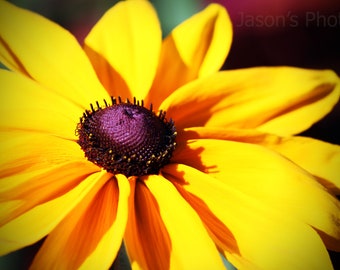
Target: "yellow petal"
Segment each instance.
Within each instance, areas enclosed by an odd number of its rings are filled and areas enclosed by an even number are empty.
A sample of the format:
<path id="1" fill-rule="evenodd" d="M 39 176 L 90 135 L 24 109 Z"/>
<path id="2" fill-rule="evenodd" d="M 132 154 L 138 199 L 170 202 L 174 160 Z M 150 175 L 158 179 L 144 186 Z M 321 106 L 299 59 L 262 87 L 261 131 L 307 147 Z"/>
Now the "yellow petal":
<path id="1" fill-rule="evenodd" d="M 224 62 L 230 48 L 232 39 L 232 27 L 231 22 L 225 10 L 222 6 L 215 4 L 211 4 L 201 12 L 196 14 L 175 28 L 171 33 L 164 41 L 162 46 L 160 62 L 157 72 L 156 78 L 148 98 L 157 108 L 161 101 L 177 88 L 192 80 L 209 75 L 219 70 Z"/>
<path id="2" fill-rule="evenodd" d="M 227 185 L 267 205 L 269 205 L 284 216 L 288 216 L 306 223 L 328 235 L 331 239 L 325 239 L 328 248 L 335 249 L 339 249 L 340 233 L 340 204 L 338 200 L 329 194 L 325 188 L 321 185 L 310 175 L 293 163 L 274 152 L 258 145 L 228 141 L 203 139 L 188 141 L 186 146 L 179 145 L 173 158 L 173 162 L 185 164 L 198 169 L 216 178 Z"/>
<path id="3" fill-rule="evenodd" d="M 263 131 L 280 135 L 288 135 L 301 132 L 309 127 L 328 113 L 339 99 L 340 85 L 338 76 L 332 71 L 326 71 L 308 70 L 289 67 L 262 67 L 220 72 L 214 75 L 193 82 L 177 90 L 164 101 L 160 108 L 167 111 L 168 116 L 173 118 L 177 126 L 182 128 L 195 126 L 241 128 L 256 128 Z"/>
<path id="4" fill-rule="evenodd" d="M 130 180 L 131 188 L 131 193 L 129 203 L 129 218 L 127 224 L 126 232 L 124 237 L 127 250 L 133 269 L 169 269 L 171 248 L 171 241 L 164 223 L 161 218 L 157 202 L 145 185 L 144 183 L 137 180 Z"/>
<path id="5" fill-rule="evenodd" d="M 16 174 L 1 178 L 0 181 L 0 201 L 5 203 L 5 205 L 12 204 L 14 200 L 18 203 L 15 207 L 13 206 L 3 213 L 4 208 L 1 208 L 0 225 L 6 223 L 32 208 L 40 204 L 42 204 L 66 193 L 77 185 L 90 174 L 99 170 L 99 168 L 86 161 L 81 162 L 70 162 L 58 165 L 47 167 L 43 169 L 37 169 Z"/>
<path id="6" fill-rule="evenodd" d="M 235 238 L 231 231 L 221 222 L 207 206 L 204 202 L 199 200 L 195 200 L 196 204 L 197 204 L 195 209 L 199 215 L 205 226 L 210 236 L 218 247 L 235 256 L 240 258 L 240 252 Z M 172 164 L 163 168 L 164 177 L 168 177 L 167 172 L 170 172 L 170 176 L 174 175 L 176 165 Z M 179 188 L 177 181 L 172 181 L 182 196 L 190 202 L 192 198 L 194 200 L 196 196 L 192 196 L 185 193 L 183 193 L 183 189 Z M 195 177 L 199 179 L 203 174 L 198 171 Z M 192 171 L 194 169 L 188 168 Z M 184 166 L 183 164 L 179 166 Z"/>
<path id="7" fill-rule="evenodd" d="M 127 95 L 129 92 L 138 99 L 144 99 L 151 85 L 154 78 L 158 62 L 161 44 L 161 31 L 159 22 L 155 11 L 151 4 L 147 1 L 141 0 L 120 1 L 104 15 L 94 27 L 85 40 L 85 49 L 89 56 L 95 68 L 100 79 L 112 95 L 122 94 Z"/>
<path id="8" fill-rule="evenodd" d="M 31 267 L 33 269 L 49 268 L 68 269 L 76 269 L 80 268 L 85 269 L 108 269 L 112 263 L 120 247 L 124 231 L 127 218 L 127 180 L 124 176 L 120 179 L 120 183 L 124 186 L 121 196 L 116 179 L 112 178 L 112 174 L 103 173 L 98 181 L 98 183 L 68 215 L 63 220 L 49 235 L 36 256 Z M 103 250 L 103 244 L 108 245 Z M 98 252 L 101 253 L 100 260 Z"/>
<path id="9" fill-rule="evenodd" d="M 195 127 L 186 129 L 182 132 L 179 132 L 178 141 L 183 142 L 189 139 L 215 139 L 228 140 L 262 145 L 278 152 L 286 157 L 318 178 L 316 179 L 334 192 L 339 193 L 340 191 L 340 176 L 339 172 L 340 164 L 340 146 L 310 138 L 294 136 L 290 137 L 281 137 L 256 130 L 242 129 L 226 129 L 216 128 Z"/>
<path id="10" fill-rule="evenodd" d="M 48 91 L 35 82 L 20 74 L 4 70 L 0 70 L 0 81 L 1 89 L 5 92 L 1 95 L 0 104 L 0 130 L 18 130 L 33 131 L 51 134 L 71 139 L 76 139 L 75 130 L 82 114 L 82 110 L 65 99 L 54 93 Z"/>
<path id="11" fill-rule="evenodd" d="M 74 103 L 84 108 L 91 103 L 108 97 L 106 91 L 99 82 L 93 69 L 90 62 L 75 38 L 69 32 L 58 25 L 44 18 L 39 15 L 17 7 L 5 1 L 0 1 L 0 8 L 1 12 L 0 21 L 0 61 L 13 70 L 24 74 L 32 78 L 50 90 L 70 100 Z"/>
<path id="12" fill-rule="evenodd" d="M 310 227 L 295 219 L 290 214 L 273 211 L 271 204 L 267 204 L 239 191 L 226 183 L 223 183 L 203 173 L 184 165 L 169 165 L 164 168 L 167 178 L 175 183 L 183 196 L 197 212 L 203 215 L 202 210 L 199 206 L 203 203 L 224 224 L 228 227 L 235 237 L 243 260 L 240 259 L 232 253 L 226 253 L 227 257 L 237 268 L 246 269 L 332 269 L 331 263 L 326 249 L 315 231 Z"/>
<path id="13" fill-rule="evenodd" d="M 0 153 L 7 153 L 0 156 L 0 177 L 5 177 L 26 171 L 26 172 L 34 170 L 49 168 L 56 165 L 71 161 L 75 162 L 80 161 L 85 161 L 84 154 L 79 145 L 74 141 L 64 139 L 52 135 L 32 132 L 16 131 L 10 131 L 8 132 L 0 132 Z"/>
<path id="14" fill-rule="evenodd" d="M 208 235 L 206 230 L 199 217 L 195 211 L 190 206 L 179 194 L 175 187 L 166 179 L 161 176 L 151 175 L 144 182 L 152 194 L 158 205 L 160 215 L 171 240 L 171 246 L 170 269 L 225 269 L 223 265 L 222 261 L 212 240 Z"/>
<path id="15" fill-rule="evenodd" d="M 269 147 L 287 157 L 294 162 L 314 175 L 318 177 L 320 182 L 325 185 L 330 189 L 340 194 L 340 146 L 310 138 L 298 137 L 290 137 L 288 138 L 283 138 L 279 141 L 275 143 L 272 141 L 263 141 L 263 145 Z"/>
<path id="16" fill-rule="evenodd" d="M 0 227 L 0 254 L 5 254 L 34 243 L 42 238 L 52 231 L 58 224 L 84 197 L 98 182 L 101 173 L 96 173 L 86 178 L 77 186 L 70 191 L 52 200 L 35 207 L 9 222 Z"/>
<path id="17" fill-rule="evenodd" d="M 116 175 L 119 191 L 118 199 L 118 204 L 117 211 L 115 219 L 113 223 L 97 245 L 95 250 L 87 257 L 85 261 L 81 266 L 82 269 L 94 269 L 98 268 L 103 269 L 108 269 L 111 265 L 119 250 L 123 235 L 125 231 L 128 214 L 128 197 L 130 192 L 130 188 L 129 183 L 125 176 L 121 175 Z M 110 208 L 110 204 L 112 204 L 112 201 L 108 201 L 106 207 Z M 107 215 L 106 208 L 101 214 L 103 215 Z M 115 197 L 114 200 L 117 200 Z"/>

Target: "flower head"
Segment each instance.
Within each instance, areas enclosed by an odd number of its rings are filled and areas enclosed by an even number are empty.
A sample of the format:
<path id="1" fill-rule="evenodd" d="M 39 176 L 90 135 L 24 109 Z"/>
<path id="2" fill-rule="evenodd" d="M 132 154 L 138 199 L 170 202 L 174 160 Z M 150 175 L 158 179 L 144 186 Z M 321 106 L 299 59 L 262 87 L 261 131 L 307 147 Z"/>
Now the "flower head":
<path id="1" fill-rule="evenodd" d="M 239 269 L 281 269 L 332 269 L 327 249 L 339 251 L 340 229 L 340 205 L 334 193 L 339 192 L 340 180 L 337 171 L 340 164 L 340 146 L 294 135 L 306 129 L 329 112 L 339 98 L 339 79 L 335 72 L 310 70 L 288 67 L 264 67 L 225 71 L 219 71 L 228 53 L 232 37 L 232 27 L 225 9 L 214 3 L 176 27 L 162 42 L 158 18 L 150 2 L 142 0 L 121 1 L 105 13 L 88 35 L 83 49 L 68 31 L 40 16 L 0 0 L 0 59 L 10 70 L 0 70 L 2 95 L 0 107 L 1 164 L 0 171 L 0 252 L 6 254 L 34 243 L 46 237 L 32 264 L 32 268 L 95 269 L 108 268 L 114 260 L 123 240 L 132 266 L 147 269 L 224 269 L 221 254 Z"/>

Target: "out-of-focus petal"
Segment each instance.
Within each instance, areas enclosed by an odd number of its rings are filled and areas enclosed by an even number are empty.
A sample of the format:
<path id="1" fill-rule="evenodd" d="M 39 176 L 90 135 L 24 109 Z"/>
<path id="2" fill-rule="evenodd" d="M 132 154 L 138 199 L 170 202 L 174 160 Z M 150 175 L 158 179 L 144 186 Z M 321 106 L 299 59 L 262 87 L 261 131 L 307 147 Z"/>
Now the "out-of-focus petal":
<path id="1" fill-rule="evenodd" d="M 228 141 L 204 139 L 189 141 L 184 147 L 180 143 L 172 162 L 189 165 L 202 171 L 216 178 L 227 185 L 251 197 L 264 204 L 269 205 L 279 213 L 284 216 L 288 216 L 312 226 L 330 236 L 322 239 L 326 242 L 327 248 L 339 250 L 340 234 L 340 204 L 338 200 L 327 192 L 325 188 L 314 179 L 314 177 L 282 156 L 262 146 L 244 143 Z"/>
<path id="2" fill-rule="evenodd" d="M 48 236 L 35 258 L 31 267 L 33 269 L 49 268 L 68 269 L 75 269 L 79 268 L 90 269 L 98 268 L 103 269 L 108 269 L 112 263 L 120 247 L 124 231 L 127 218 L 127 214 L 126 210 L 128 193 L 126 188 L 128 184 L 121 181 L 127 181 L 126 177 L 120 178 L 120 183 L 123 183 L 122 194 L 121 198 L 117 182 L 111 174 L 102 173 L 97 184 L 83 199 L 81 203 L 76 206 Z M 98 254 L 99 251 L 103 252 L 99 261 Z M 118 206 L 121 202 L 122 204 L 118 215 Z M 103 247 L 104 243 L 108 244 L 104 250 Z M 121 212 L 125 207 L 125 213 Z"/>
<path id="3" fill-rule="evenodd" d="M 275 143 L 271 140 L 267 141 L 263 141 L 263 145 L 264 145 L 280 153 L 311 173 L 319 178 L 317 179 L 328 188 L 340 195 L 340 146 L 324 142 L 316 139 L 294 136 L 295 137 L 283 138 Z"/>
<path id="4" fill-rule="evenodd" d="M 324 71 L 310 70 L 288 67 L 261 67 L 219 72 L 206 78 L 197 80 L 184 86 L 165 99 L 160 108 L 166 111 L 175 121 L 177 126 L 182 128 L 195 126 L 241 128 L 256 128 L 263 131 L 280 135 L 288 135 L 298 133 L 308 128 L 327 114 L 338 101 L 340 90 L 339 77 L 333 72 L 328 70 Z"/>
<path id="5" fill-rule="evenodd" d="M 162 36 L 160 26 L 156 12 L 150 3 L 144 0 L 132 0 L 120 2 L 110 9 L 106 13 L 94 27 L 85 40 L 85 50 L 90 58 L 97 72 L 98 76 L 111 95 L 124 95 L 129 98 L 134 95 L 137 99 L 143 99 L 150 88 L 155 75 L 160 53 Z M 126 96 L 129 92 L 132 96 Z"/>
<path id="6" fill-rule="evenodd" d="M 232 27 L 231 22 L 225 10 L 222 6 L 215 4 L 211 4 L 207 8 L 193 16 L 176 27 L 171 33 L 163 42 L 160 61 L 157 72 L 156 78 L 147 100 L 151 102 L 157 107 L 165 97 L 166 97 L 173 91 L 186 83 L 199 77 L 203 77 L 211 74 L 219 70 L 224 62 L 230 48 L 232 39 Z"/>
<path id="7" fill-rule="evenodd" d="M 35 13 L 17 7 L 5 1 L 0 1 L 0 8 L 1 12 L 0 21 L 0 61 L 14 71 L 22 73 L 43 85 L 50 91 L 52 91 L 70 100 L 81 107 L 86 108 L 90 103 L 100 99 L 108 97 L 106 92 L 98 80 L 89 60 L 75 38 L 66 30 L 49 20 Z M 24 88 L 20 90 L 24 93 Z"/>
<path id="8" fill-rule="evenodd" d="M 332 267 L 327 251 L 317 233 L 309 226 L 289 214 L 273 211 L 270 204 L 267 204 L 248 194 L 242 192 L 233 187 L 219 181 L 192 168 L 182 165 L 177 165 L 173 164 L 165 168 L 166 177 L 171 181 L 175 183 L 182 195 L 198 213 L 202 213 L 200 206 L 203 202 L 211 212 L 224 224 L 228 227 L 235 237 L 241 254 L 243 259 L 230 252 L 226 253 L 228 260 L 238 268 L 243 269 L 332 269 Z"/>
<path id="9" fill-rule="evenodd" d="M 0 81 L 1 86 L 5 91 L 2 95 L 0 101 L 0 130 L 19 130 L 32 131 L 51 134 L 71 139 L 76 139 L 75 130 L 80 117 L 83 112 L 82 110 L 64 98 L 56 94 L 49 91 L 30 79 L 14 72 L 4 70 L 0 70 Z"/>
<path id="10" fill-rule="evenodd" d="M 191 128 L 188 128 L 178 134 L 178 140 L 182 142 L 189 139 L 213 139 L 228 140 L 263 145 L 278 152 L 315 176 L 316 176 L 318 181 L 334 192 L 338 194 L 340 193 L 340 176 L 339 172 L 340 164 L 340 146 L 314 139 L 300 136 L 285 137 L 281 137 L 256 130 L 244 129 L 230 129 L 216 128 L 195 127 Z"/>
<path id="11" fill-rule="evenodd" d="M 74 188 L 68 192 L 49 201 L 39 205 L 26 212 L 0 227 L 0 254 L 5 254 L 10 252 L 32 244 L 41 239 L 52 231 L 77 204 L 79 204 L 94 186 L 101 184 L 97 181 L 102 173 L 96 173 L 91 175 L 82 181 Z"/>

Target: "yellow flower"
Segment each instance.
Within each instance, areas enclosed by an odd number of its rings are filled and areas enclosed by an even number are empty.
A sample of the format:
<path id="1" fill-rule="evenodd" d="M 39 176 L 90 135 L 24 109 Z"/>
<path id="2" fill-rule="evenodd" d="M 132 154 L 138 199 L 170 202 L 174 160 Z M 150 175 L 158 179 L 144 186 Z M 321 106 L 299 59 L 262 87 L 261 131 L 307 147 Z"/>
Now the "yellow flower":
<path id="1" fill-rule="evenodd" d="M 326 249 L 340 251 L 340 203 L 332 194 L 339 191 L 340 146 L 294 135 L 306 129 L 329 112 L 339 98 L 339 78 L 334 72 L 310 70 L 288 67 L 262 67 L 218 72 L 228 53 L 232 38 L 232 27 L 226 11 L 214 3 L 178 26 L 162 41 L 158 17 L 149 2 L 141 0 L 121 1 L 108 11 L 93 28 L 81 49 L 74 37 L 64 29 L 34 13 L 19 8 L 0 0 L 0 60 L 12 71 L 0 70 L 1 95 L 0 108 L 1 164 L 0 201 L 0 252 L 5 254 L 32 244 L 47 236 L 32 264 L 32 269 L 73 269 L 81 267 L 87 269 L 106 269 L 112 264 L 123 240 L 133 267 L 147 269 L 224 269 L 220 253 L 239 269 L 333 269 Z M 111 149 L 101 149 L 103 145 L 114 145 L 108 121 L 119 121 L 111 116 L 118 111 L 118 119 L 134 118 L 136 112 L 129 112 L 131 108 L 141 114 L 142 120 L 137 126 L 149 117 L 151 125 L 136 130 L 125 124 L 121 135 L 131 141 L 131 134 L 143 135 L 152 154 L 143 150 L 142 172 L 134 167 L 127 173 L 135 154 L 117 159 Z M 110 96 L 136 99 L 135 104 L 111 105 Z M 159 153 L 170 158 L 158 164 L 152 155 Z M 142 99 L 147 109 L 152 102 L 154 113 L 141 106 Z M 166 143 L 162 142 L 165 133 L 170 140 Z M 150 173 L 148 163 L 156 164 Z M 110 153 L 115 163 L 107 162 Z M 140 140 L 134 137 L 132 141 L 139 145 Z"/>

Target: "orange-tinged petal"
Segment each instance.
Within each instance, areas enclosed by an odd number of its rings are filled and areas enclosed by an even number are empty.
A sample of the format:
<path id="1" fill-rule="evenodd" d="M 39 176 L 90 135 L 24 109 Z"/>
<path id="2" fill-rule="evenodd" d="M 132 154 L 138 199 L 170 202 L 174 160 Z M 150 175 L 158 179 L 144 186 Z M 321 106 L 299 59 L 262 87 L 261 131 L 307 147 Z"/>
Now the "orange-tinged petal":
<path id="1" fill-rule="evenodd" d="M 75 130 L 80 117 L 83 113 L 81 109 L 76 106 L 65 99 L 54 93 L 48 91 L 40 85 L 28 78 L 20 74 L 5 70 L 0 70 L 0 78 L 2 93 L 0 101 L 0 130 L 20 130 L 33 131 L 52 134 L 71 139 L 76 138 L 75 134 Z"/>
<path id="2" fill-rule="evenodd" d="M 112 263 L 120 247 L 124 231 L 127 218 L 127 207 L 128 185 L 126 177 L 120 177 L 120 181 L 119 190 L 116 179 L 110 174 L 103 172 L 98 180 L 98 184 L 83 199 L 63 220 L 48 236 L 35 258 L 31 267 L 33 269 L 49 268 L 66 269 L 75 269 L 79 268 L 88 269 L 108 269 Z M 103 244 L 108 244 L 104 250 Z M 122 186 L 122 194 L 119 193 Z M 101 252 L 100 261 L 98 257 Z"/>
<path id="3" fill-rule="evenodd" d="M 209 236 L 202 222 L 197 214 L 183 198 L 179 194 L 175 187 L 168 180 L 161 176 L 151 175 L 144 182 L 154 197 L 158 204 L 160 215 L 171 240 L 170 269 L 225 269 L 219 254 L 212 240 Z"/>
<path id="4" fill-rule="evenodd" d="M 340 176 L 339 172 L 340 164 L 340 146 L 318 140 L 299 136 L 282 137 L 262 132 L 257 130 L 241 129 L 205 128 L 207 127 L 194 127 L 192 128 L 188 128 L 178 134 L 177 140 L 182 142 L 189 139 L 213 139 L 228 140 L 263 145 L 278 152 L 315 176 L 316 176 L 318 181 L 325 185 L 334 192 L 339 193 L 340 191 Z"/>
<path id="5" fill-rule="evenodd" d="M 236 258 L 243 261 L 242 264 L 247 264 L 240 256 L 240 252 L 238 247 L 237 242 L 234 236 L 231 232 L 214 214 L 207 206 L 203 201 L 193 195 L 189 195 L 185 193 L 183 193 L 183 189 L 179 188 L 177 181 L 171 182 L 174 184 L 180 193 L 185 198 L 190 202 L 190 199 L 195 199 L 196 204 L 196 208 L 195 208 L 204 224 L 210 236 L 218 247 L 223 250 L 231 254 Z M 170 167 L 166 166 L 163 170 L 165 177 L 167 177 L 167 172 L 170 171 L 170 175 L 174 175 L 171 173 L 176 170 L 173 163 Z M 198 171 L 197 170 L 197 174 L 193 176 L 197 179 L 206 176 Z"/>
<path id="6" fill-rule="evenodd" d="M 164 223 L 161 218 L 157 202 L 143 182 L 131 178 L 130 182 L 132 191 L 130 196 L 129 205 L 129 218 L 127 224 L 126 232 L 124 237 L 127 250 L 131 264 L 134 269 L 169 269 L 171 248 L 171 240 Z"/>
<path id="7" fill-rule="evenodd" d="M 267 132 L 282 135 L 288 135 L 300 132 L 306 129 L 329 112 L 339 99 L 340 85 L 338 76 L 333 72 L 328 70 L 324 71 L 310 70 L 288 67 L 261 67 L 219 72 L 206 78 L 200 79 L 184 86 L 165 99 L 160 108 L 167 111 L 168 115 L 174 119 L 176 126 L 181 128 L 197 126 L 239 128 L 255 128 Z"/>
<path id="8" fill-rule="evenodd" d="M 340 233 L 340 204 L 338 200 L 327 192 L 328 191 L 309 174 L 296 165 L 275 152 L 258 145 L 228 141 L 203 139 L 189 141 L 185 147 L 180 144 L 173 158 L 173 162 L 185 164 L 198 169 L 216 178 L 227 185 L 248 195 L 262 203 L 269 205 L 282 215 L 291 217 L 306 223 L 319 230 L 327 234 L 331 239 L 324 239 L 328 248 L 333 249 L 339 249 Z"/>
<path id="9" fill-rule="evenodd" d="M 0 254 L 5 254 L 34 243 L 50 233 L 58 224 L 77 204 L 81 202 L 85 195 L 96 185 L 98 185 L 98 180 L 101 173 L 95 173 L 85 179 L 77 186 L 70 191 L 52 200 L 35 207 L 9 222 L 0 227 Z"/>
<path id="10" fill-rule="evenodd" d="M 75 187 L 84 179 L 91 174 L 99 170 L 99 168 L 86 161 L 81 162 L 69 162 L 64 164 L 47 167 L 43 169 L 37 169 L 16 174 L 1 178 L 0 181 L 0 203 L 4 202 L 4 205 L 12 205 L 13 201 L 19 204 L 6 209 L 6 212 L 1 212 L 5 209 L 1 207 L 0 225 L 6 223 L 32 208 L 38 205 L 54 199 L 66 193 Z"/>
<path id="11" fill-rule="evenodd" d="M 111 95 L 123 94 L 127 95 L 129 92 L 138 99 L 144 99 L 151 85 L 155 75 L 158 62 L 161 45 L 161 30 L 157 15 L 153 7 L 148 1 L 142 0 L 121 1 L 110 9 L 106 13 L 94 27 L 85 40 L 85 49 L 89 56 L 96 70 L 99 77 Z"/>
<path id="12" fill-rule="evenodd" d="M 201 12 L 196 14 L 175 28 L 167 38 L 163 42 L 160 61 L 155 81 L 148 98 L 157 108 L 161 101 L 177 88 L 192 80 L 209 75 L 219 70 L 224 62 L 230 48 L 232 39 L 232 27 L 231 22 L 225 10 L 222 6 L 215 4 L 211 4 Z"/>
<path id="13" fill-rule="evenodd" d="M 17 7 L 5 1 L 0 1 L 0 8 L 1 12 L 0 21 L 0 61 L 10 68 L 17 72 L 20 72 L 32 78 L 50 90 L 70 100 L 74 103 L 84 108 L 96 100 L 108 97 L 107 93 L 99 82 L 88 58 L 75 38 L 69 32 L 58 25 L 44 18 L 39 15 Z"/>
<path id="14" fill-rule="evenodd" d="M 14 175 L 23 171 L 29 171 L 47 168 L 60 164 L 71 161 L 75 162 L 80 161 L 85 161 L 84 154 L 79 145 L 74 141 L 65 139 L 48 134 L 31 132 L 15 131 L 10 131 L 6 132 L 0 132 L 0 152 L 2 153 L 0 156 L 0 177 L 5 177 L 10 175 Z"/>
<path id="15" fill-rule="evenodd" d="M 186 128 L 182 130 L 178 131 L 177 141 L 184 143 L 188 140 L 201 139 L 209 139 L 224 140 L 228 140 L 255 144 L 259 143 L 265 139 L 267 135 L 278 138 L 280 137 L 270 134 L 261 132 L 257 130 L 253 129 L 244 129 L 230 128 L 208 127 L 204 127 L 194 127 Z"/>
<path id="16" fill-rule="evenodd" d="M 117 183 L 118 181 L 119 195 L 116 188 L 116 196 L 118 195 L 118 203 L 116 216 L 114 221 L 108 230 L 97 245 L 95 250 L 87 257 L 85 261 L 81 266 L 81 268 L 86 269 L 108 269 L 111 265 L 119 250 L 123 235 L 125 231 L 128 214 L 128 197 L 130 193 L 130 186 L 128 181 L 126 177 L 122 175 L 116 175 Z M 108 201 L 106 207 L 110 208 L 112 203 L 113 202 Z M 107 212 L 104 206 L 104 209 L 101 215 L 107 215 Z"/>
<path id="17" fill-rule="evenodd" d="M 226 253 L 227 257 L 237 268 L 248 269 L 333 269 L 326 249 L 315 231 L 310 227 L 302 222 L 298 221 L 288 214 L 273 211 L 270 204 L 266 204 L 228 185 L 227 181 L 223 183 L 203 173 L 184 165 L 174 165 L 165 166 L 164 170 L 167 178 L 175 183 L 182 195 L 200 215 L 205 215 L 199 207 L 203 202 L 219 220 L 228 227 L 235 237 L 241 254 L 244 259 L 241 259 L 233 253 Z"/>

